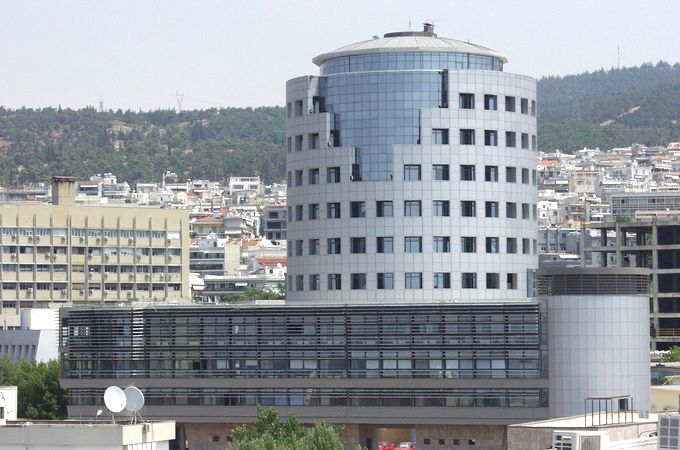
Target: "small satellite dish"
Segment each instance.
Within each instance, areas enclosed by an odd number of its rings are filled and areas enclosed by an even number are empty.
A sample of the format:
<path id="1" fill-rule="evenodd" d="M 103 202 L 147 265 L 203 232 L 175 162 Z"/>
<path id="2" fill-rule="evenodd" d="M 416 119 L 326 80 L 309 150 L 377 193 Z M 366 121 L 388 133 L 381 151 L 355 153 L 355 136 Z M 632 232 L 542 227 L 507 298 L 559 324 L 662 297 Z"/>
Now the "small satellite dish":
<path id="1" fill-rule="evenodd" d="M 116 386 L 111 386 L 106 389 L 104 396 L 104 401 L 107 408 L 110 412 L 114 413 L 118 413 L 122 411 L 125 407 L 126 403 L 126 396 L 123 390 Z"/>
<path id="2" fill-rule="evenodd" d="M 123 392 L 126 400 L 125 405 L 125 409 L 131 412 L 135 413 L 139 411 L 144 405 L 145 400 L 142 392 L 136 387 L 132 386 L 127 386 Z"/>

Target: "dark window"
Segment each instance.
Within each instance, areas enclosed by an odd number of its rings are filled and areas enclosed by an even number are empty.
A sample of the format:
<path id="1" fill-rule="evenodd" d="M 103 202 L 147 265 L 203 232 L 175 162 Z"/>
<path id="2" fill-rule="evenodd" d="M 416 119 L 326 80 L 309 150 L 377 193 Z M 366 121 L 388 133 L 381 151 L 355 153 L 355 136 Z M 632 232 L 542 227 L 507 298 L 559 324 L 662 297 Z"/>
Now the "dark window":
<path id="1" fill-rule="evenodd" d="M 417 217 L 421 216 L 421 201 L 417 200 L 408 200 L 404 202 L 404 216 L 413 217 Z"/>
<path id="2" fill-rule="evenodd" d="M 447 217 L 450 216 L 450 209 L 448 200 L 433 200 L 433 216 Z"/>
<path id="3" fill-rule="evenodd" d="M 449 165 L 433 165 L 432 179 L 436 181 L 449 181 Z"/>
<path id="4" fill-rule="evenodd" d="M 296 135 L 295 138 L 295 151 L 302 151 L 303 143 L 303 136 L 301 135 Z"/>
<path id="5" fill-rule="evenodd" d="M 320 254 L 320 240 L 318 239 L 309 239 L 308 243 L 309 249 L 309 255 L 316 255 Z"/>
<path id="6" fill-rule="evenodd" d="M 327 182 L 330 183 L 340 183 L 340 167 L 328 167 L 327 170 Z"/>
<path id="7" fill-rule="evenodd" d="M 485 209 L 486 217 L 499 217 L 499 206 L 498 202 L 485 202 Z"/>
<path id="8" fill-rule="evenodd" d="M 302 275 L 297 275 L 295 279 L 295 283 L 296 291 L 303 291 L 304 289 L 304 276 Z"/>
<path id="9" fill-rule="evenodd" d="M 506 205 L 506 217 L 509 218 L 516 218 L 517 216 L 517 204 L 513 202 L 507 202 Z"/>
<path id="10" fill-rule="evenodd" d="M 331 290 L 338 290 L 342 289 L 341 274 L 328 274 L 328 289 Z"/>
<path id="11" fill-rule="evenodd" d="M 450 273 L 446 272 L 435 272 L 434 275 L 433 285 L 434 289 L 449 289 L 451 286 L 450 277 Z"/>
<path id="12" fill-rule="evenodd" d="M 506 167 L 506 182 L 511 183 L 516 183 L 516 168 L 514 167 Z"/>
<path id="13" fill-rule="evenodd" d="M 495 95 L 485 95 L 484 98 L 484 109 L 487 110 L 497 110 L 497 96 Z"/>
<path id="14" fill-rule="evenodd" d="M 314 169 L 309 169 L 308 176 L 308 183 L 311 185 L 319 184 L 320 178 L 320 170 L 317 168 L 312 168 Z"/>
<path id="15" fill-rule="evenodd" d="M 377 253 L 393 253 L 393 237 L 376 237 L 376 249 Z"/>
<path id="16" fill-rule="evenodd" d="M 515 112 L 516 110 L 516 106 L 515 97 L 513 96 L 505 96 L 505 111 L 510 112 Z"/>
<path id="17" fill-rule="evenodd" d="M 422 289 L 422 273 L 412 272 L 406 272 L 405 275 L 405 289 Z"/>
<path id="18" fill-rule="evenodd" d="M 405 253 L 422 253 L 422 237 L 418 236 L 406 236 L 404 239 L 404 249 Z"/>
<path id="19" fill-rule="evenodd" d="M 295 103 L 295 116 L 302 116 L 303 114 L 303 101 L 301 100 L 296 100 Z"/>
<path id="20" fill-rule="evenodd" d="M 416 181 L 421 180 L 421 165 L 404 165 L 404 181 Z"/>
<path id="21" fill-rule="evenodd" d="M 523 238 L 522 241 L 522 253 L 525 254 L 530 254 L 530 240 L 527 238 Z"/>
<path id="22" fill-rule="evenodd" d="M 524 149 L 529 149 L 529 135 L 526 133 L 521 133 L 521 148 Z"/>
<path id="23" fill-rule="evenodd" d="M 461 216 L 464 217 L 475 217 L 476 215 L 476 202 L 474 201 L 461 201 Z"/>
<path id="24" fill-rule="evenodd" d="M 298 186 L 304 185 L 303 184 L 303 170 L 296 170 L 295 173 L 295 185 Z"/>
<path id="25" fill-rule="evenodd" d="M 315 149 L 319 148 L 319 134 L 317 133 L 313 133 L 308 135 L 308 149 Z"/>
<path id="26" fill-rule="evenodd" d="M 498 176 L 498 166 L 485 166 L 485 181 L 492 182 L 497 182 L 499 177 Z"/>
<path id="27" fill-rule="evenodd" d="M 505 133 L 506 137 L 506 147 L 510 147 L 512 148 L 516 147 L 516 134 L 517 133 L 509 131 Z"/>
<path id="28" fill-rule="evenodd" d="M 461 181 L 475 181 L 475 166 L 473 165 L 461 165 L 460 168 L 460 177 Z"/>
<path id="29" fill-rule="evenodd" d="M 303 240 L 296 240 L 295 243 L 295 252 L 296 256 L 302 256 L 303 254 Z"/>
<path id="30" fill-rule="evenodd" d="M 507 253 L 512 254 L 518 253 L 517 252 L 517 239 L 515 238 L 506 238 L 506 249 Z"/>
<path id="31" fill-rule="evenodd" d="M 327 218 L 330 219 L 341 218 L 341 212 L 340 203 L 338 202 L 334 202 L 330 203 L 327 203 Z"/>
<path id="32" fill-rule="evenodd" d="M 364 201 L 353 201 L 355 202 L 350 202 L 350 217 L 355 218 L 362 218 L 366 216 L 366 212 L 365 203 Z"/>
<path id="33" fill-rule="evenodd" d="M 364 273 L 352 273 L 351 276 L 351 289 L 356 290 L 361 290 L 366 289 L 366 274 Z"/>
<path id="34" fill-rule="evenodd" d="M 461 129 L 460 132 L 460 145 L 474 145 L 475 143 L 475 130 L 473 129 Z"/>
<path id="35" fill-rule="evenodd" d="M 310 275 L 309 276 L 309 290 L 314 291 L 320 290 L 320 275 L 318 274 L 312 274 Z"/>
<path id="36" fill-rule="evenodd" d="M 295 208 L 295 220 L 298 221 L 302 221 L 303 219 L 303 205 L 296 205 Z"/>
<path id="37" fill-rule="evenodd" d="M 330 146 L 335 147 L 341 147 L 341 143 L 340 130 L 331 130 L 330 133 Z"/>
<path id="38" fill-rule="evenodd" d="M 475 289 L 477 284 L 476 275 L 476 273 L 462 273 L 461 276 L 461 285 L 463 289 Z"/>
<path id="39" fill-rule="evenodd" d="M 461 237 L 461 248 L 463 253 L 475 253 L 476 251 L 476 237 Z"/>
<path id="40" fill-rule="evenodd" d="M 377 289 L 393 289 L 394 283 L 393 284 L 394 278 L 393 273 L 377 273 Z"/>
<path id="41" fill-rule="evenodd" d="M 393 217 L 393 201 L 376 201 L 376 217 Z"/>
<path id="42" fill-rule="evenodd" d="M 517 281 L 517 274 L 515 273 L 508 273 L 506 276 L 506 288 L 509 289 L 517 289 L 518 286 Z"/>
<path id="43" fill-rule="evenodd" d="M 330 254 L 341 254 L 341 238 L 329 238 L 327 241 L 327 253 Z"/>
<path id="44" fill-rule="evenodd" d="M 532 141 L 531 149 L 533 150 L 537 150 L 537 139 L 536 135 L 532 135 L 531 137 Z"/>
<path id="45" fill-rule="evenodd" d="M 523 168 L 521 170 L 521 182 L 524 184 L 529 184 L 529 169 Z"/>
<path id="46" fill-rule="evenodd" d="M 536 116 L 536 102 L 537 101 L 533 100 L 531 102 L 531 114 L 532 116 Z"/>
<path id="47" fill-rule="evenodd" d="M 486 240 L 486 253 L 499 253 L 499 238 L 497 237 L 487 237 Z"/>
<path id="48" fill-rule="evenodd" d="M 351 253 L 355 254 L 359 254 L 366 253 L 366 238 L 364 237 L 352 237 L 351 239 L 350 237 L 351 249 Z"/>
<path id="49" fill-rule="evenodd" d="M 529 204 L 525 203 L 522 203 L 522 219 L 530 219 L 530 213 Z"/>
<path id="50" fill-rule="evenodd" d="M 496 130 L 486 130 L 484 131 L 485 135 L 485 145 L 488 146 L 497 146 L 498 144 L 498 135 Z"/>
<path id="51" fill-rule="evenodd" d="M 308 214 L 309 220 L 317 220 L 319 217 L 319 204 L 310 204 L 308 207 Z"/>
<path id="52" fill-rule="evenodd" d="M 450 236 L 433 236 L 433 251 L 436 253 L 450 253 Z"/>
<path id="53" fill-rule="evenodd" d="M 500 288 L 499 275 L 498 273 L 487 273 L 486 276 L 486 289 L 498 289 Z"/>
<path id="54" fill-rule="evenodd" d="M 432 129 L 432 144 L 439 145 L 449 145 L 449 129 Z"/>
<path id="55" fill-rule="evenodd" d="M 521 113 L 524 114 L 529 114 L 528 99 L 524 98 L 521 98 Z"/>
<path id="56" fill-rule="evenodd" d="M 474 94 L 468 93 L 460 93 L 459 96 L 459 105 L 460 109 L 474 109 Z"/>

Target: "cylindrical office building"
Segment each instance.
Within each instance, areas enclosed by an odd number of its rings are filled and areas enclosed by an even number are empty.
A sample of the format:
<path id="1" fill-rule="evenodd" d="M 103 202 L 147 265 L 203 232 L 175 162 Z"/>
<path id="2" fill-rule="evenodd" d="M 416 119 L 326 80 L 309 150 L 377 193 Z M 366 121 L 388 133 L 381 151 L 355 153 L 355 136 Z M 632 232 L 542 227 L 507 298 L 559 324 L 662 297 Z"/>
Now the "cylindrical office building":
<path id="1" fill-rule="evenodd" d="M 288 302 L 306 301 L 324 303 L 395 303 L 441 301 L 479 301 L 527 299 L 528 271 L 536 268 L 536 80 L 502 71 L 508 58 L 488 48 L 437 36 L 427 23 L 423 32 L 388 33 L 383 37 L 352 44 L 314 58 L 321 74 L 296 78 L 287 82 L 288 268 Z"/>

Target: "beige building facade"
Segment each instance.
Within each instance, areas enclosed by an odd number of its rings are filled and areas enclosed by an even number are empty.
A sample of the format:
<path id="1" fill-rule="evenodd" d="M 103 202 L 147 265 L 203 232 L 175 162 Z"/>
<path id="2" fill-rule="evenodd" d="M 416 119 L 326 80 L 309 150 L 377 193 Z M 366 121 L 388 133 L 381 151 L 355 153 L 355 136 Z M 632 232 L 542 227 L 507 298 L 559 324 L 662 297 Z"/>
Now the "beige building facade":
<path id="1" fill-rule="evenodd" d="M 188 277 L 189 239 L 189 219 L 187 211 L 125 207 L 94 207 L 73 205 L 73 179 L 69 177 L 55 177 L 53 188 L 53 204 L 0 204 L 0 301 L 3 320 L 0 327 L 19 326 L 19 308 L 56 306 L 70 302 L 113 303 L 132 301 L 179 301 L 190 298 Z"/>

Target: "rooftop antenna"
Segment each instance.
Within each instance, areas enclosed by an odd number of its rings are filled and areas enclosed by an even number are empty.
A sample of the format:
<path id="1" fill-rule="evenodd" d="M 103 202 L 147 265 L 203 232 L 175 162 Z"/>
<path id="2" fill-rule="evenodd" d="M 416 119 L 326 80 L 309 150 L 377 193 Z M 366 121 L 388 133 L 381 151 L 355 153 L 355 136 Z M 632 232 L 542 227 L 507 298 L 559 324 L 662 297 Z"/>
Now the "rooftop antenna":
<path id="1" fill-rule="evenodd" d="M 617 65 L 620 70 L 620 46 L 617 46 Z"/>
<path id="2" fill-rule="evenodd" d="M 99 107 L 99 113 L 104 112 L 104 106 L 103 97 L 100 93 L 100 98 L 98 103 Z"/>
<path id="3" fill-rule="evenodd" d="M 411 19 L 409 16 L 408 26 L 408 30 L 411 31 Z"/>
<path id="4" fill-rule="evenodd" d="M 176 91 L 176 95 L 178 107 L 178 112 L 182 112 L 182 104 L 184 96 L 184 93 L 182 92 Z"/>

